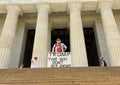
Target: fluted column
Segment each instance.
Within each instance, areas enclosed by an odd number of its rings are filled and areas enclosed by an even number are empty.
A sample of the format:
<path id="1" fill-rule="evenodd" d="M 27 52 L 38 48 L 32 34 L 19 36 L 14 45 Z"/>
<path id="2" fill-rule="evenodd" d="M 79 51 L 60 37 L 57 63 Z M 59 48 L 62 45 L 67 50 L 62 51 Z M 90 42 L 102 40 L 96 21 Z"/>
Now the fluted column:
<path id="1" fill-rule="evenodd" d="M 16 6 L 11 5 L 7 7 L 7 12 L 8 10 L 5 22 L 3 28 L 2 33 L 0 39 L 0 68 L 8 68 L 9 62 L 11 58 L 10 56 L 11 54 L 13 43 L 15 37 L 15 33 L 17 25 L 19 13 L 20 13 L 20 9 Z"/>
<path id="2" fill-rule="evenodd" d="M 51 52 L 51 33 L 52 27 L 52 23 L 50 23 L 48 29 L 48 52 Z"/>
<path id="3" fill-rule="evenodd" d="M 35 39 L 33 51 L 33 56 L 31 57 L 38 57 L 39 68 L 40 67 L 47 67 L 47 63 L 48 49 L 48 16 L 50 8 L 48 3 L 44 3 L 42 4 L 38 4 L 36 5 L 38 10 L 37 25 L 36 26 Z"/>
<path id="4" fill-rule="evenodd" d="M 81 17 L 81 11 L 82 3 L 69 3 L 70 17 L 70 35 L 71 49 L 71 54 L 72 66 L 75 67 L 84 67 L 88 66 L 87 57 L 85 45 L 83 30 L 82 22 Z"/>
<path id="5" fill-rule="evenodd" d="M 113 0 L 105 0 L 107 1 L 103 0 L 100 0 L 99 4 L 99 8 L 103 23 L 104 30 L 106 39 L 106 43 L 107 43 L 108 50 L 110 61 L 112 66 L 120 66 L 120 36 L 116 22 L 111 8 L 112 6 Z"/>

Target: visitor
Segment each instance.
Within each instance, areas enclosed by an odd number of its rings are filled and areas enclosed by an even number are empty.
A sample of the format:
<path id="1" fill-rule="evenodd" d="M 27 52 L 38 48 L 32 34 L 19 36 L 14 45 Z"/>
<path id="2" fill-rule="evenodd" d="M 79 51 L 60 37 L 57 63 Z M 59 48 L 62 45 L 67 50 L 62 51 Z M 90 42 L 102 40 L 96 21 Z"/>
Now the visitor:
<path id="1" fill-rule="evenodd" d="M 18 67 L 20 68 L 24 68 L 24 64 L 22 64 Z"/>
<path id="2" fill-rule="evenodd" d="M 56 43 L 56 45 L 55 43 L 52 49 L 52 52 L 65 52 L 67 50 L 67 46 L 63 43 L 62 43 L 60 38 L 57 38 Z"/>
<path id="3" fill-rule="evenodd" d="M 35 57 L 31 60 L 31 68 L 38 68 L 38 59 L 39 58 Z"/>
<path id="4" fill-rule="evenodd" d="M 102 58 L 104 57 L 99 57 L 100 65 L 102 67 L 107 66 L 107 65 L 104 59 Z"/>

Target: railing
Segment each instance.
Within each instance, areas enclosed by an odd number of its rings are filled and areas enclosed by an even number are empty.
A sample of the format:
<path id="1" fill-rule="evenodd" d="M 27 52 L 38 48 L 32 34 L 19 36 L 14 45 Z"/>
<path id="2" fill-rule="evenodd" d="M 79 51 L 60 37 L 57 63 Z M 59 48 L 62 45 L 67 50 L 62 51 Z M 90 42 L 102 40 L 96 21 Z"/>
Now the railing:
<path id="1" fill-rule="evenodd" d="M 62 52 L 58 53 L 54 52 L 49 52 L 48 55 L 48 61 L 47 66 L 50 67 L 71 67 L 71 57 L 70 52 Z"/>

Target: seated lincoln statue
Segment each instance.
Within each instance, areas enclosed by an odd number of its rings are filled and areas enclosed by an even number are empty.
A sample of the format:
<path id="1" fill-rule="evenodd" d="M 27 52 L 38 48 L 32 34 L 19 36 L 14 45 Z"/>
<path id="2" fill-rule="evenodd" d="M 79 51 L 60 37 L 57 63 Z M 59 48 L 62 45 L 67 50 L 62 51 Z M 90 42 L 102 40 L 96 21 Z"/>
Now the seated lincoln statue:
<path id="1" fill-rule="evenodd" d="M 65 52 L 67 50 L 67 46 L 63 43 L 62 43 L 60 38 L 58 38 L 57 37 L 56 42 L 53 47 L 52 50 L 52 52 Z"/>

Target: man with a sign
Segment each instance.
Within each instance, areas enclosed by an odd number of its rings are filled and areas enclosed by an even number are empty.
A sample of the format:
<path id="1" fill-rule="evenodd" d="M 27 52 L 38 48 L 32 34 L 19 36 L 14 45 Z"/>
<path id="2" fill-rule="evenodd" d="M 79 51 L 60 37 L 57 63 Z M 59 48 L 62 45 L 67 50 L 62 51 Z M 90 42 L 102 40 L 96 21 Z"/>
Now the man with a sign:
<path id="1" fill-rule="evenodd" d="M 52 50 L 52 52 L 50 53 L 48 53 L 48 67 L 70 67 L 71 65 L 71 60 L 70 53 L 68 52 L 64 52 L 67 50 L 67 46 L 63 43 L 62 43 L 60 38 L 59 37 L 56 41 L 56 42 L 53 47 Z"/>
<path id="2" fill-rule="evenodd" d="M 67 46 L 63 43 L 61 43 L 61 39 L 59 37 L 56 41 L 56 45 L 55 43 L 52 49 L 52 52 L 65 52 L 67 50 Z"/>

